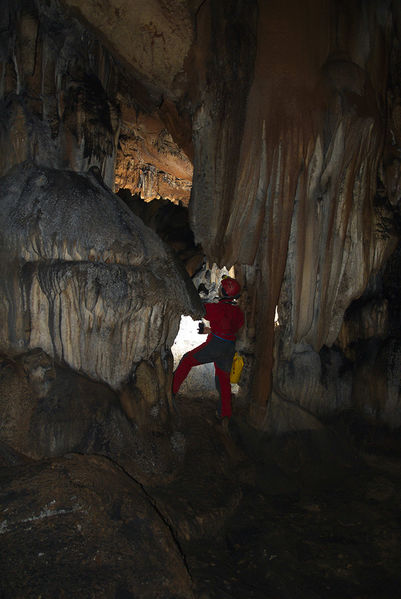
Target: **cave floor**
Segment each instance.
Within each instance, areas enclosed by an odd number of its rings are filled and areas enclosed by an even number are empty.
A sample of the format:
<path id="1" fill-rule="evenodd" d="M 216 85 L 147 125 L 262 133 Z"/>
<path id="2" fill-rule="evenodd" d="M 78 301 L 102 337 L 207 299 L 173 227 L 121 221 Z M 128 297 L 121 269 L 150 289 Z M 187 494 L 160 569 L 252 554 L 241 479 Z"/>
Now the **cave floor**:
<path id="1" fill-rule="evenodd" d="M 179 428 L 185 432 L 187 447 L 185 463 L 179 477 L 168 486 L 150 489 L 151 493 L 171 522 L 194 584 L 195 596 L 201 599 L 322 599 L 390 599 L 401 596 L 401 439 L 396 435 L 360 429 L 356 436 L 343 422 L 331 425 L 324 434 L 291 435 L 273 442 L 247 428 L 239 414 L 234 418 L 228 435 L 223 432 L 214 414 L 214 401 L 178 397 Z"/>
<path id="2" fill-rule="evenodd" d="M 0 468 L 0 599 L 56 599 L 63 597 L 91 599 L 394 599 L 401 596 L 401 435 L 357 425 L 352 419 L 343 419 L 313 432 L 301 432 L 270 438 L 246 425 L 246 410 L 235 404 L 229 433 L 224 431 L 215 415 L 216 401 L 212 396 L 205 398 L 179 396 L 168 436 L 154 435 L 156 448 L 174 445 L 177 458 L 173 471 L 162 481 L 158 476 L 138 482 L 128 470 L 106 456 L 74 453 L 40 461 L 23 461 Z"/>

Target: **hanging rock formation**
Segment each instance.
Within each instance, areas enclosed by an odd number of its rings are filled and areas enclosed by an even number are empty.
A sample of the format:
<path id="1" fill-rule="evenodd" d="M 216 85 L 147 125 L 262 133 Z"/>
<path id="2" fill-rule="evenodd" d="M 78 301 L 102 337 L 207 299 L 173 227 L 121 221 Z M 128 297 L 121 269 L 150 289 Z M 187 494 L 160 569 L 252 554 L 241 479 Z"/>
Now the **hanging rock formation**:
<path id="1" fill-rule="evenodd" d="M 156 198 L 170 199 L 174 203 L 181 202 L 187 206 L 189 202 L 192 184 L 192 163 L 185 153 L 174 141 L 163 120 L 168 112 L 158 109 L 153 115 L 145 115 L 137 112 L 132 109 L 122 107 L 120 132 L 117 153 L 115 175 L 115 189 L 129 189 L 132 194 L 137 194 L 146 201 Z"/>

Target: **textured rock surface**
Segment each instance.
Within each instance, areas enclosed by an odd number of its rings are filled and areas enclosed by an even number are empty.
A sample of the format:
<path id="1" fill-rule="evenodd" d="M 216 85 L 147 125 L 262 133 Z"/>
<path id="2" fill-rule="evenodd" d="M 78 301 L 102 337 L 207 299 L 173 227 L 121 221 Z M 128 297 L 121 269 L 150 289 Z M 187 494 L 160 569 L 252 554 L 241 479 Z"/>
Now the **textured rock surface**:
<path id="1" fill-rule="evenodd" d="M 191 191 L 193 167 L 189 158 L 173 139 L 166 126 L 169 122 L 165 115 L 165 111 L 159 110 L 151 115 L 145 115 L 132 109 L 122 107 L 121 124 L 116 162 L 115 177 L 115 187 L 117 191 L 121 188 L 129 189 L 133 195 L 138 193 L 144 200 L 150 200 L 161 197 L 188 205 Z M 186 130 L 183 123 L 182 128 Z"/>
<path id="2" fill-rule="evenodd" d="M 1 61 L 3 77 L 0 91 L 1 119 L 1 145 L 8 150 L 0 155 L 0 175 L 4 174 L 12 166 L 28 159 L 35 159 L 38 163 L 56 168 L 70 167 L 75 170 L 85 170 L 92 166 L 98 166 L 108 186 L 114 185 L 114 165 L 119 127 L 119 108 L 116 101 L 117 88 L 123 84 L 117 73 L 116 66 L 99 41 L 89 34 L 77 21 L 66 18 L 55 2 L 47 3 L 30 1 L 22 3 L 5 0 L 0 8 L 2 45 Z"/>
<path id="3" fill-rule="evenodd" d="M 15 2 L 7 0 L 0 7 L 1 39 L 0 63 L 2 72 L 0 91 L 0 144 L 8 149 L 0 155 L 0 176 L 12 166 L 27 159 L 35 159 L 38 163 L 55 168 L 71 168 L 77 171 L 86 170 L 91 166 L 98 166 L 108 187 L 127 187 L 147 198 L 163 196 L 188 202 L 192 175 L 192 166 L 188 158 L 172 139 L 171 132 L 191 156 L 191 126 L 177 128 L 177 122 L 182 120 L 175 106 L 166 99 L 154 98 L 135 77 L 135 72 L 126 69 L 113 58 L 99 39 L 73 17 L 68 15 L 56 1 L 48 2 L 35 1 Z M 146 69 L 157 59 L 146 43 L 152 39 L 163 44 L 167 34 L 158 35 L 156 21 L 146 21 L 157 6 L 157 2 L 131 13 L 140 30 L 131 31 L 126 8 L 119 5 L 114 16 L 119 26 L 115 33 L 123 41 L 122 22 L 136 45 L 122 47 L 135 54 L 140 45 L 148 57 Z M 177 43 L 185 45 L 182 28 L 175 32 L 175 42 L 172 47 L 167 39 L 170 54 L 177 51 Z M 165 72 L 165 64 L 172 59 L 164 50 L 158 54 L 163 63 L 156 68 L 156 73 Z M 172 23 L 172 13 L 159 8 L 165 24 Z M 100 6 L 91 15 L 100 15 Z M 187 36 L 191 37 L 191 29 L 187 28 Z M 141 64 L 145 57 L 137 56 Z"/>
<path id="4" fill-rule="evenodd" d="M 201 307 L 194 288 L 189 279 L 187 285 L 173 258 L 159 238 L 128 210 L 126 206 L 93 176 L 39 168 L 28 163 L 16 168 L 3 178 L 1 188 L 2 269 L 1 320 L 5 325 L 1 333 L 1 347 L 4 352 L 18 352 L 24 349 L 40 347 L 50 355 L 95 378 L 116 387 L 131 374 L 137 363 L 158 353 L 163 357 L 175 339 L 181 313 L 201 314 Z"/>
<path id="5" fill-rule="evenodd" d="M 120 189 L 118 194 L 134 213 L 149 227 L 157 233 L 159 237 L 173 249 L 191 277 L 200 269 L 204 260 L 203 250 L 199 244 L 195 244 L 193 234 L 189 226 L 188 215 L 188 209 L 183 206 L 178 206 L 168 200 L 162 199 L 159 200 L 155 199 L 149 202 L 145 202 L 137 195 L 132 197 L 130 192 L 126 189 Z M 193 282 L 197 288 L 198 283 Z"/>
<path id="6" fill-rule="evenodd" d="M 240 9 L 227 19 L 217 41 L 212 35 L 223 21 L 225 3 L 203 5 L 199 12 L 197 44 L 215 51 L 215 58 L 201 62 L 214 85 L 198 85 L 203 102 L 194 116 L 195 162 L 192 219 L 194 230 L 207 255 L 226 265 L 236 263 L 253 265 L 254 313 L 250 320 L 256 323 L 253 420 L 256 424 L 263 421 L 271 387 L 270 377 L 274 354 L 277 365 L 293 360 L 296 346 L 301 343 L 318 352 L 325 345 L 332 345 L 338 335 L 346 308 L 365 288 L 372 272 L 378 270 L 396 245 L 395 235 L 383 236 L 379 231 L 383 216 L 374 204 L 378 168 L 388 157 L 383 152 L 383 139 L 389 135 L 383 103 L 390 70 L 394 79 L 399 46 L 392 44 L 400 14 L 396 7 L 374 2 L 354 12 L 341 3 L 308 2 L 309 11 L 297 3 L 290 0 L 285 2 L 261 3 L 259 10 L 256 31 L 251 10 L 243 20 L 235 59 L 228 58 Z M 274 315 L 277 304 L 284 342 L 279 345 L 274 341 Z M 397 196 L 397 178 L 395 165 L 388 170 L 391 197 Z M 388 109 L 392 115 L 397 103 L 396 95 Z M 394 134 L 392 152 L 401 146 Z M 225 64 L 224 77 L 219 77 L 219 67 Z M 251 31 L 256 33 L 256 47 L 252 45 Z M 234 112 L 237 126 L 234 132 L 231 126 Z"/>
<path id="7" fill-rule="evenodd" d="M 142 362 L 132 382 L 128 384 L 118 393 L 101 383 L 93 381 L 67 367 L 59 365 L 41 350 L 34 350 L 9 358 L 0 356 L 0 466 L 31 463 L 35 460 L 78 452 L 82 454 L 101 454 L 120 464 L 129 474 L 144 484 L 161 484 L 174 478 L 181 467 L 185 452 L 185 442 L 180 444 L 180 436 L 172 425 L 171 411 L 165 401 L 171 386 L 171 378 L 164 379 L 165 373 L 160 373 L 161 363 Z"/>
<path id="8" fill-rule="evenodd" d="M 2 593 L 4 597 L 57 597 L 68 596 L 85 598 L 140 597 L 144 599 L 168 598 L 189 599 L 193 597 L 191 581 L 182 556 L 170 530 L 141 487 L 118 466 L 99 456 L 81 456 L 72 454 L 63 459 L 1 470 L 1 499 L 3 517 L 0 526 L 0 538 L 2 557 L 0 568 Z"/>
<path id="9" fill-rule="evenodd" d="M 0 401 L 2 417 L 0 427 L 0 441 L 24 455 L 36 459 L 52 456 L 59 456 L 72 451 L 106 453 L 114 456 L 135 446 L 135 430 L 128 422 L 120 406 L 118 395 L 105 385 L 91 381 L 67 368 L 61 368 L 48 356 L 39 350 L 19 355 L 13 360 L 4 358 L 0 362 L 1 368 L 0 381 L 1 397 Z"/>
<path id="10" fill-rule="evenodd" d="M 397 3 L 378 0 L 350 5 L 344 2 L 309 0 L 306 7 L 292 0 L 261 3 L 251 0 L 197 2 L 177 0 L 126 3 L 65 0 L 61 2 L 2 3 L 3 76 L 1 94 L 4 109 L 3 144 L 11 151 L 2 153 L 3 169 L 34 155 L 41 164 L 82 170 L 97 164 L 109 186 L 118 153 L 118 183 L 149 197 L 155 193 L 186 200 L 192 158 L 194 175 L 190 207 L 192 227 L 210 262 L 235 266 L 245 287 L 246 343 L 251 368 L 247 379 L 254 425 L 265 423 L 272 387 L 280 395 L 298 403 L 321 414 L 349 405 L 352 381 L 333 352 L 328 367 L 321 355 L 336 342 L 347 308 L 362 295 L 372 275 L 380 271 L 397 242 L 400 205 L 400 32 L 401 13 Z M 351 338 L 362 325 L 354 323 L 338 346 L 350 357 Z M 365 338 L 384 323 L 369 322 L 364 314 Z M 389 319 L 394 322 L 395 304 L 388 303 Z M 273 329 L 277 306 L 281 327 Z M 284 381 L 291 370 L 292 388 Z M 326 379 L 327 372 L 340 381 Z"/>
<path id="11" fill-rule="evenodd" d="M 163 2 L 152 0 L 145 3 L 141 0 L 103 0 L 99 1 L 89 0 L 82 2 L 75 0 L 62 0 L 64 5 L 72 9 L 91 26 L 100 37 L 105 39 L 113 52 L 134 70 L 149 87 L 155 89 L 155 93 L 179 94 L 183 90 L 182 80 L 185 76 L 184 62 L 191 45 L 193 33 L 189 3 L 185 0 L 170 0 Z"/>

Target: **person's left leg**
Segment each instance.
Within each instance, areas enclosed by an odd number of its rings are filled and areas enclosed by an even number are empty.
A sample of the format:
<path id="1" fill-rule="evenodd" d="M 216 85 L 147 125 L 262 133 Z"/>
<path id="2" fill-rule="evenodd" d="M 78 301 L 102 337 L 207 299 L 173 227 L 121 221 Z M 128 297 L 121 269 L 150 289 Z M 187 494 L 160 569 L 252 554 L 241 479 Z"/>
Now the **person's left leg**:
<path id="1" fill-rule="evenodd" d="M 226 417 L 230 418 L 232 414 L 231 399 L 231 395 L 230 372 L 225 371 L 218 367 L 215 362 L 216 385 L 219 391 L 221 400 L 221 419 Z"/>

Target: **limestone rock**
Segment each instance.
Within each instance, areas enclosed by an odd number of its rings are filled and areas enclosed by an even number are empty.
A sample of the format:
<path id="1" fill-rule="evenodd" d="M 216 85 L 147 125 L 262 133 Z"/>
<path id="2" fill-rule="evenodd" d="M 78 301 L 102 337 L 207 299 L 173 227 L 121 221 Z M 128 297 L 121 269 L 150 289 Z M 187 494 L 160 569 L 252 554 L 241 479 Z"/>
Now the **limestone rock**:
<path id="1" fill-rule="evenodd" d="M 117 56 L 145 81 L 147 86 L 158 92 L 176 97 L 182 90 L 182 81 L 185 80 L 184 64 L 193 39 L 192 17 L 187 0 L 170 0 L 166 1 L 152 0 L 145 3 L 140 0 L 129 0 L 121 1 L 109 0 L 93 1 L 63 0 L 63 4 L 71 9 L 96 32 L 99 37 L 107 40 L 107 44 L 113 53 Z"/>
<path id="2" fill-rule="evenodd" d="M 13 359 L 4 359 L 0 362 L 1 366 L 0 388 L 1 392 L 0 409 L 2 416 L 0 424 L 0 441 L 19 453 L 34 459 L 53 456 L 59 456 L 70 451 L 107 453 L 114 456 L 135 446 L 135 430 L 128 422 L 121 409 L 118 395 L 105 385 L 90 380 L 68 369 L 58 366 L 50 357 L 40 350 L 18 355 Z"/>
<path id="3" fill-rule="evenodd" d="M 321 3 L 313 1 L 308 12 L 298 3 L 290 1 L 282 3 L 261 3 L 255 20 L 249 2 L 242 22 L 235 60 L 228 56 L 241 8 L 231 17 L 225 16 L 225 31 L 218 30 L 228 3 L 203 4 L 199 12 L 197 46 L 203 46 L 196 55 L 200 63 L 198 81 L 201 99 L 194 116 L 195 169 L 193 194 L 190 208 L 195 235 L 207 255 L 221 265 L 244 264 L 255 270 L 254 287 L 249 296 L 252 308 L 251 320 L 257 323 L 255 346 L 255 373 L 252 390 L 257 410 L 268 403 L 274 359 L 283 363 L 291 359 L 294 346 L 303 342 L 317 352 L 335 342 L 347 307 L 363 293 L 372 272 L 377 272 L 395 247 L 395 236 L 384 238 L 378 231 L 380 218 L 373 203 L 387 125 L 380 98 L 386 95 L 390 65 L 397 62 L 397 52 L 391 54 L 399 16 L 398 10 L 376 1 L 365 7 L 362 15 L 345 11 L 343 5 L 332 3 L 332 13 Z M 277 306 L 287 345 L 279 347 L 275 342 L 274 319 Z M 389 174 L 393 197 L 398 178 Z M 383 67 L 383 55 L 388 56 L 387 68 Z M 211 34 L 220 31 L 217 42 Z M 385 19 L 389 29 L 381 27 Z"/>
<path id="4" fill-rule="evenodd" d="M 39 349 L 8 358 L 0 357 L 0 464 L 4 466 L 27 463 L 43 458 L 61 456 L 71 452 L 104 455 L 123 466 L 126 471 L 144 484 L 159 484 L 174 477 L 181 466 L 186 451 L 177 451 L 169 404 L 163 399 L 171 397 L 171 374 L 164 383 L 165 373 L 160 373 L 161 364 L 147 370 L 150 379 L 158 391 L 156 399 L 133 382 L 117 393 L 104 384 L 93 381 L 69 368 L 61 366 Z"/>
<path id="5" fill-rule="evenodd" d="M 112 187 L 114 183 L 114 167 L 120 120 L 119 108 L 117 100 L 117 88 L 123 86 L 114 62 L 99 41 L 92 36 L 75 20 L 67 17 L 57 2 L 38 2 L 31 0 L 24 2 L 5 0 L 1 6 L 2 34 L 2 49 L 0 60 L 5 77 L 5 84 L 0 88 L 1 140 L 2 147 L 8 149 L 0 155 L 0 176 L 4 175 L 11 167 L 26 160 L 35 160 L 41 164 L 56 168 L 71 168 L 78 171 L 87 169 L 92 165 L 98 166 L 106 183 Z"/>
<path id="6" fill-rule="evenodd" d="M 118 387 L 129 375 L 135 364 L 172 345 L 178 328 L 181 313 L 201 315 L 202 308 L 195 289 L 159 238 L 128 210 L 126 206 L 93 176 L 36 167 L 28 163 L 14 169 L 2 179 L 0 195 L 1 262 L 2 274 L 0 300 L 1 321 L 6 324 L 0 333 L 0 347 L 5 353 L 20 352 L 24 349 L 39 347 L 51 356 L 92 377 Z"/>
<path id="7" fill-rule="evenodd" d="M 156 232 L 161 239 L 173 249 L 191 277 L 200 269 L 204 260 L 203 250 L 199 244 L 195 244 L 194 237 L 189 225 L 188 209 L 181 205 L 177 205 L 165 199 L 154 199 L 149 202 L 143 201 L 138 195 L 132 196 L 128 189 L 120 189 L 118 194 L 135 214 L 141 218 L 145 224 Z"/>
<path id="8" fill-rule="evenodd" d="M 305 410 L 315 417 L 324 419 L 349 409 L 351 405 L 352 373 L 351 369 L 346 367 L 346 361 L 339 351 L 334 349 L 324 348 L 318 353 L 305 343 L 296 345 L 290 359 L 276 364 L 274 371 L 274 390 L 293 405 Z M 300 418 L 300 427 L 304 418 Z"/>
<path id="9" fill-rule="evenodd" d="M 82 456 L 70 454 L 66 457 L 33 465 L 2 469 L 0 499 L 3 511 L 0 523 L 0 540 L 2 551 L 0 570 L 2 593 L 8 597 L 62 597 L 66 590 L 70 596 L 86 598 L 139 597 L 146 599 L 173 597 L 180 599 L 193 599 L 190 577 L 177 544 L 170 530 L 141 487 L 118 466 L 101 456 Z"/>
<path id="10" fill-rule="evenodd" d="M 105 185 L 114 186 L 114 167 L 117 158 L 117 185 L 137 190 L 147 199 L 156 194 L 185 199 L 189 196 L 189 175 L 194 164 L 189 215 L 196 242 L 201 244 L 208 260 L 229 267 L 234 264 L 244 285 L 248 337 L 245 344 L 251 355 L 249 380 L 256 424 L 264 421 L 274 378 L 288 395 L 284 374 L 291 370 L 303 406 L 326 412 L 329 406 L 340 405 L 340 391 L 344 383 L 344 405 L 348 404 L 350 381 L 324 383 L 322 352 L 336 343 L 348 306 L 361 297 L 373 273 L 378 273 L 399 241 L 400 127 L 400 10 L 397 3 L 374 0 L 354 7 L 346 3 L 309 1 L 308 10 L 297 1 L 258 2 L 255 0 L 4 0 L 1 6 L 0 173 L 28 158 L 57 169 L 81 171 L 98 166 Z M 18 260 L 7 270 L 7 299 L 1 310 L 8 319 L 6 336 L 19 351 L 38 344 L 91 376 L 106 372 L 104 380 L 116 386 L 130 371 L 114 359 L 107 341 L 104 357 L 98 354 L 103 335 L 94 335 L 99 311 L 106 314 L 110 335 L 116 321 L 128 321 L 126 302 L 119 300 L 106 310 L 105 293 L 95 294 L 92 283 L 102 289 L 147 286 L 127 274 L 128 263 L 111 263 L 107 269 L 95 259 L 92 267 L 71 258 L 60 264 L 56 282 L 53 271 L 29 257 L 23 271 Z M 174 309 L 169 331 L 163 329 L 167 314 L 135 297 L 136 327 L 143 341 L 136 355 L 130 330 L 122 332 L 124 351 L 116 351 L 137 367 L 140 361 L 166 360 L 164 351 L 177 327 Z M 340 346 L 347 353 L 354 337 L 385 336 L 384 312 L 372 306 L 345 334 Z M 389 323 L 399 322 L 399 304 L 388 305 Z M 16 332 L 7 333 L 15 313 L 26 315 Z M 330 371 L 334 377 L 339 370 L 334 352 L 330 358 Z M 32 320 L 25 301 L 35 301 L 36 316 Z M 71 318 L 82 305 L 83 320 Z M 33 251 L 42 254 L 40 235 Z M 300 356 L 299 347 L 308 347 L 308 355 Z M 145 277 L 151 297 L 152 277 Z M 273 324 L 278 311 L 281 331 Z M 309 375 L 302 370 L 310 363 Z"/>
<path id="11" fill-rule="evenodd" d="M 367 301 L 354 303 L 347 312 L 338 338 L 338 345 L 345 351 L 351 346 L 361 340 L 369 339 L 375 337 L 383 339 L 389 334 L 388 300 L 385 298 L 375 298 Z"/>
<path id="12" fill-rule="evenodd" d="M 323 430 L 323 425 L 314 414 L 295 403 L 287 400 L 283 397 L 273 392 L 271 400 L 269 402 L 265 421 L 262 429 L 273 435 L 280 435 L 291 432 L 298 431 L 316 431 Z"/>
<path id="13" fill-rule="evenodd" d="M 360 357 L 356 364 L 353 391 L 353 402 L 368 421 L 377 424 L 385 424 L 394 430 L 401 426 L 401 346 L 399 338 L 390 337 L 387 341 L 379 343 L 375 339 L 360 349 Z"/>
<path id="14" fill-rule="evenodd" d="M 129 189 L 133 195 L 138 194 L 145 200 L 151 200 L 155 198 L 163 198 L 188 205 L 192 184 L 193 167 L 189 159 L 173 139 L 160 115 L 160 111 L 155 112 L 151 115 L 145 115 L 136 111 L 127 109 L 123 105 L 115 173 L 115 187 L 117 191 L 122 188 Z"/>

